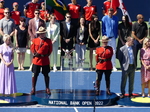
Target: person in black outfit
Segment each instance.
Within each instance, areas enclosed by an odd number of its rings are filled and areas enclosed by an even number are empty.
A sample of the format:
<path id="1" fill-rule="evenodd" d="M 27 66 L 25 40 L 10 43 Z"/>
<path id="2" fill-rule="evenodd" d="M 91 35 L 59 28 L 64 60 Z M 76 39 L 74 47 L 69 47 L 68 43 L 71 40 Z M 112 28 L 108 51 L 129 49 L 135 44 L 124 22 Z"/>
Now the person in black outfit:
<path id="1" fill-rule="evenodd" d="M 132 35 L 134 38 L 135 39 L 134 44 L 136 48 L 136 53 L 135 58 L 137 62 L 137 59 L 138 51 L 142 48 L 143 44 L 142 46 L 143 41 L 147 36 L 148 32 L 148 28 L 146 23 L 144 22 L 144 18 L 142 14 L 138 14 L 137 17 L 138 22 L 137 20 L 137 22 L 133 24 L 132 29 Z"/>
<path id="2" fill-rule="evenodd" d="M 17 58 L 18 66 L 18 70 L 24 70 L 23 64 L 24 66 L 25 55 L 26 49 L 28 46 L 28 30 L 26 26 L 25 25 L 25 18 L 20 18 L 20 25 L 16 27 L 15 32 L 15 40 L 16 46 Z"/>
<path id="3" fill-rule="evenodd" d="M 60 28 L 61 42 L 61 64 L 63 69 L 64 65 L 64 58 L 66 49 L 70 50 L 69 51 L 73 49 L 74 39 L 76 32 L 76 28 L 75 27 L 71 22 L 71 15 L 68 13 L 66 13 L 66 17 L 65 15 L 66 20 L 60 23 Z M 73 53 L 70 54 L 71 56 L 70 62 L 72 59 Z"/>
<path id="4" fill-rule="evenodd" d="M 79 24 L 77 28 L 76 39 L 75 37 L 76 42 L 75 40 L 76 44 L 75 43 L 76 58 L 76 63 L 78 68 L 77 69 L 78 72 L 79 70 L 82 71 L 83 70 L 82 66 L 83 68 L 83 62 L 85 59 L 86 47 L 88 36 L 88 28 L 85 23 L 85 19 L 84 16 L 81 16 L 79 20 Z"/>
<path id="5" fill-rule="evenodd" d="M 119 24 L 118 29 L 118 33 L 119 37 L 117 47 L 116 56 L 118 59 L 118 51 L 121 47 L 125 45 L 127 37 L 131 36 L 132 26 L 129 21 L 129 19 L 127 15 L 123 15 L 122 18 L 122 23 Z"/>
<path id="6" fill-rule="evenodd" d="M 99 42 L 100 38 L 100 24 L 98 20 L 98 16 L 96 15 L 92 15 L 92 19 L 89 25 L 89 34 L 90 38 L 89 36 L 88 46 L 90 49 L 90 55 L 89 53 L 90 61 L 90 69 L 92 72 L 93 68 L 93 63 L 92 65 L 93 59 L 93 49 L 94 51 L 96 47 L 100 46 L 100 40 Z"/>

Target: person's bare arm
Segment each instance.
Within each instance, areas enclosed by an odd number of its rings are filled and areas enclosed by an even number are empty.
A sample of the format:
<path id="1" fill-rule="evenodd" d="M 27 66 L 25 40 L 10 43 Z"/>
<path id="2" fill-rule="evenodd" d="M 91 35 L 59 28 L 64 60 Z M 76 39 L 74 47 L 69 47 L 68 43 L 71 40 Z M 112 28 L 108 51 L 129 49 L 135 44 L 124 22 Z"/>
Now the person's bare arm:
<path id="1" fill-rule="evenodd" d="M 18 47 L 18 44 L 17 33 L 18 32 L 15 28 L 15 39 L 16 47 Z"/>
<path id="2" fill-rule="evenodd" d="M 26 17 L 26 14 L 27 10 L 25 8 L 23 12 L 25 17 Z"/>
<path id="3" fill-rule="evenodd" d="M 1 27 L 0 29 L 0 33 L 3 37 L 4 33 L 2 29 Z"/>

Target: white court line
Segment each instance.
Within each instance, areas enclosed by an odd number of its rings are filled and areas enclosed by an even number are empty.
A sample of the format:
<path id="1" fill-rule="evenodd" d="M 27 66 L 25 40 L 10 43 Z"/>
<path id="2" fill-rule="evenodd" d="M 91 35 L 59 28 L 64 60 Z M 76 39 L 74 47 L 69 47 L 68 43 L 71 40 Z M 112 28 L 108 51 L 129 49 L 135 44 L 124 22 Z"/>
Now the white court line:
<path id="1" fill-rule="evenodd" d="M 75 112 L 78 112 L 77 108 L 75 106 L 74 108 Z"/>

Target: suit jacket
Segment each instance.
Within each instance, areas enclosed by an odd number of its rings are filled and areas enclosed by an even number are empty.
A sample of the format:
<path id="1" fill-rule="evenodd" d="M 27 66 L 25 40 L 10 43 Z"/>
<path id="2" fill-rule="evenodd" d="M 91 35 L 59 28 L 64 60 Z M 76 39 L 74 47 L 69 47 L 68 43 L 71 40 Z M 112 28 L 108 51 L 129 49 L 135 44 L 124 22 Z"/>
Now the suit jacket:
<path id="1" fill-rule="evenodd" d="M 52 36 L 50 33 L 50 28 L 51 30 L 50 25 L 50 23 L 48 23 L 47 32 L 47 37 L 51 39 L 53 42 L 53 40 L 57 42 L 59 42 L 60 30 L 60 24 L 57 22 L 55 22 L 54 27 L 54 32 Z"/>
<path id="2" fill-rule="evenodd" d="M 118 56 L 118 58 L 120 63 L 121 69 L 125 71 L 128 69 L 130 62 L 129 63 L 130 60 L 128 51 L 128 47 L 125 45 L 123 46 L 119 49 Z M 136 70 L 136 61 L 135 57 L 136 53 L 135 54 L 136 49 L 133 45 L 132 47 L 133 53 L 134 58 L 133 63 Z"/>
<path id="3" fill-rule="evenodd" d="M 70 30 L 69 32 L 65 21 L 64 21 L 60 23 L 60 34 L 62 39 L 60 40 L 63 41 L 66 39 L 72 39 L 70 41 L 72 42 L 74 37 L 76 33 L 76 29 L 74 25 L 71 23 L 70 24 Z"/>
<path id="4" fill-rule="evenodd" d="M 82 43 L 87 44 L 88 34 L 89 34 L 88 29 L 87 27 L 84 27 L 84 36 L 82 42 Z M 77 30 L 76 37 L 76 43 L 79 44 L 80 42 L 79 38 L 80 36 L 80 26 Z"/>
<path id="5" fill-rule="evenodd" d="M 37 28 L 36 27 L 35 18 L 34 18 L 30 20 L 29 21 L 28 31 L 30 38 L 30 40 L 34 40 L 32 39 L 37 38 L 37 33 L 36 35 Z M 46 27 L 45 22 L 41 19 L 39 19 L 39 23 L 38 28 L 41 26 Z"/>

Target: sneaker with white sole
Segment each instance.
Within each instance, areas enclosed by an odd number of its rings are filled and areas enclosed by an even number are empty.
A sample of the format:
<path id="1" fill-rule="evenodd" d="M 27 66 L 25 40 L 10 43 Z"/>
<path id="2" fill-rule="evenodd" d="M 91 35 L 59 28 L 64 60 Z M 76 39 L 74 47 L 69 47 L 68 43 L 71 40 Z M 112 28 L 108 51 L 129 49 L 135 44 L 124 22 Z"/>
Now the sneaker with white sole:
<path id="1" fill-rule="evenodd" d="M 80 71 L 83 71 L 83 68 L 80 68 Z"/>
<path id="2" fill-rule="evenodd" d="M 53 68 L 53 71 L 57 71 L 57 69 L 55 65 Z"/>
<path id="3" fill-rule="evenodd" d="M 113 67 L 113 71 L 117 71 L 117 68 L 115 67 Z"/>

